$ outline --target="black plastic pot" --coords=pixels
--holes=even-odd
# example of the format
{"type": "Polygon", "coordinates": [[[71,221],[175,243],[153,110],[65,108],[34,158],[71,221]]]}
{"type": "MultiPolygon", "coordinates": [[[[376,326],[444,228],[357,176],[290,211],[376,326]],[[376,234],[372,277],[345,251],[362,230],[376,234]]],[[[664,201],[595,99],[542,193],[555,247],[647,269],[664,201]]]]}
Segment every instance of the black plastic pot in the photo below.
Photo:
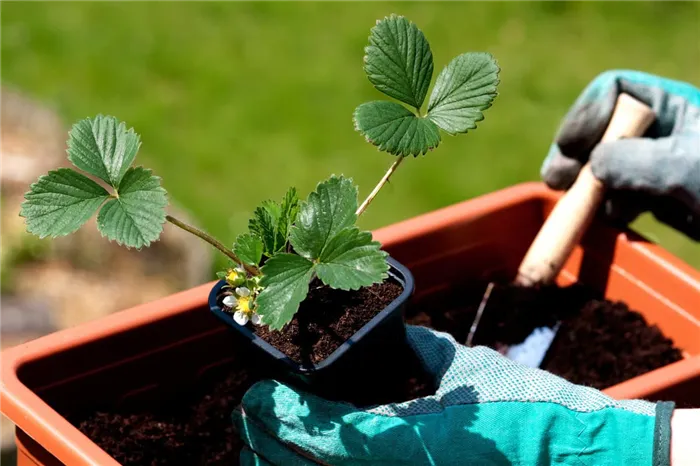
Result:
{"type": "Polygon", "coordinates": [[[349,390],[354,392],[364,385],[371,389],[381,382],[382,374],[387,373],[392,364],[407,349],[404,321],[404,313],[414,289],[414,280],[409,270],[389,256],[388,261],[390,266],[389,277],[399,283],[403,288],[403,292],[393,301],[324,360],[316,364],[308,365],[298,364],[252,331],[252,323],[242,327],[234,321],[232,314],[224,311],[219,304],[218,294],[226,282],[222,280],[216,283],[209,295],[209,304],[211,312],[218,318],[229,326],[240,339],[247,341],[251,349],[250,357],[255,359],[273,377],[287,381],[300,383],[313,392],[329,398],[340,399],[347,398],[349,390]]]}

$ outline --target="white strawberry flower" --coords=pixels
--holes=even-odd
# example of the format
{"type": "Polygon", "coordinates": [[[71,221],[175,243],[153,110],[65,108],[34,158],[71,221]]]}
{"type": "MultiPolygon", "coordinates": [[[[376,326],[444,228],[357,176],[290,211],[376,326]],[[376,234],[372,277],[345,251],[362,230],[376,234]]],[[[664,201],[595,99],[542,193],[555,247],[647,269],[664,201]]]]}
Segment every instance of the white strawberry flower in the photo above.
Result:
{"type": "Polygon", "coordinates": [[[237,287],[235,290],[236,294],[241,297],[249,297],[250,295],[250,290],[246,287],[237,287]]]}
{"type": "Polygon", "coordinates": [[[260,316],[256,313],[253,313],[251,317],[251,322],[255,325],[260,325],[262,320],[260,316]]]}
{"type": "Polygon", "coordinates": [[[234,313],[233,318],[235,322],[242,326],[244,326],[248,323],[249,319],[249,315],[248,314],[244,312],[239,310],[234,313]]]}
{"type": "Polygon", "coordinates": [[[223,298],[223,303],[226,307],[231,308],[237,307],[238,301],[235,297],[231,295],[228,295],[223,298]]]}

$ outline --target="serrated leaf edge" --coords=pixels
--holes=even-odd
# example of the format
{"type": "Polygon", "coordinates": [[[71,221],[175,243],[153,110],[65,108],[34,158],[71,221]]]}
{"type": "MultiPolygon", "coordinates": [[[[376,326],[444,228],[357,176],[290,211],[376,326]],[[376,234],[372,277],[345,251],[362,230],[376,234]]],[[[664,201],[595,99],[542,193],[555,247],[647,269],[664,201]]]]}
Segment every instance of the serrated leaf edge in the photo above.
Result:
{"type": "Polygon", "coordinates": [[[100,154],[100,161],[107,179],[99,175],[88,172],[77,165],[71,156],[72,143],[71,145],[73,131],[77,129],[79,125],[85,122],[89,124],[91,133],[93,137],[95,136],[93,126],[95,121],[102,119],[112,119],[117,123],[116,128],[120,130],[124,129],[124,135],[135,135],[137,140],[134,157],[131,163],[125,167],[122,167],[119,171],[120,178],[117,182],[121,183],[124,174],[128,170],[138,154],[142,144],[140,136],[132,127],[126,129],[126,123],[115,116],[99,113],[93,117],[86,117],[73,124],[68,132],[69,136],[66,142],[67,149],[66,150],[68,160],[79,170],[96,177],[104,181],[115,189],[119,186],[114,184],[114,180],[110,179],[109,171],[100,154]]]}
{"type": "Polygon", "coordinates": [[[434,146],[429,145],[420,151],[415,153],[410,151],[406,152],[383,149],[380,148],[381,144],[377,143],[368,136],[359,126],[357,117],[360,107],[364,105],[376,102],[392,102],[402,106],[412,113],[415,118],[420,119],[429,119],[427,114],[423,116],[416,114],[413,110],[398,102],[383,100],[374,100],[372,101],[364,102],[356,107],[353,113],[353,126],[355,130],[363,136],[368,143],[376,147],[377,147],[378,152],[385,152],[397,156],[406,157],[410,155],[416,157],[424,155],[438,147],[442,141],[440,133],[440,127],[430,120],[437,127],[438,133],[438,139],[434,146]]]}
{"type": "MultiPolygon", "coordinates": [[[[474,128],[468,128],[463,131],[449,131],[443,128],[432,120],[431,115],[431,108],[433,108],[440,103],[432,104],[430,101],[435,90],[435,85],[433,87],[428,98],[428,107],[429,109],[426,115],[439,129],[451,136],[455,136],[461,134],[466,134],[470,131],[474,131],[478,127],[477,122],[482,122],[485,118],[484,111],[492,107],[495,100],[500,94],[496,89],[493,96],[489,103],[479,108],[480,114],[477,118],[474,119],[474,128]]],[[[495,56],[489,52],[465,52],[454,57],[445,65],[438,75],[438,78],[452,62],[461,56],[473,53],[479,53],[488,55],[493,61],[495,68],[496,79],[493,84],[497,87],[501,83],[500,76],[501,69],[495,56]]]]}
{"type": "MultiPolygon", "coordinates": [[[[381,19],[377,19],[374,26],[370,29],[370,34],[368,40],[371,40],[372,36],[378,25],[385,21],[392,20],[406,20],[409,27],[415,27],[418,32],[423,36],[428,47],[428,51],[430,54],[431,62],[433,62],[432,51],[429,41],[422,30],[418,26],[418,25],[403,15],[398,15],[393,13],[381,19]]],[[[370,82],[377,90],[388,97],[411,107],[420,113],[420,109],[425,101],[425,98],[430,94],[430,83],[434,74],[434,64],[431,74],[425,94],[417,106],[413,104],[391,96],[377,88],[376,84],[370,82]]],[[[369,72],[366,65],[368,61],[369,49],[372,45],[368,45],[363,48],[364,53],[363,60],[363,70],[369,79],[369,72]]],[[[410,96],[414,98],[416,96],[410,96]]]]}
{"type": "Polygon", "coordinates": [[[232,249],[238,258],[245,264],[250,266],[257,267],[262,259],[264,246],[262,239],[256,234],[250,232],[242,233],[237,236],[232,249]],[[260,242],[261,246],[261,256],[256,263],[252,263],[244,261],[241,256],[240,249],[240,242],[243,237],[250,237],[260,242]]]}
{"type": "MultiPolygon", "coordinates": [[[[86,175],[77,170],[66,167],[61,167],[53,170],[49,170],[46,174],[40,175],[37,180],[30,184],[29,191],[25,192],[23,196],[24,200],[20,205],[20,209],[19,216],[28,220],[30,218],[26,216],[26,208],[30,203],[31,199],[27,197],[42,181],[46,181],[52,174],[56,174],[64,170],[69,170],[81,175],[93,182],[98,186],[103,189],[105,197],[100,205],[96,208],[94,213],[89,217],[91,218],[100,210],[104,204],[110,197],[110,193],[102,186],[86,175]]],[[[67,236],[75,232],[83,226],[89,219],[71,231],[59,235],[51,234],[43,234],[32,229],[27,221],[25,222],[26,230],[29,233],[43,239],[48,237],[55,238],[67,236]]]]}
{"type": "MultiPolygon", "coordinates": [[[[127,250],[134,249],[138,251],[145,247],[150,247],[151,244],[160,241],[164,225],[166,221],[165,208],[168,203],[168,193],[162,186],[162,178],[156,175],[154,175],[152,170],[139,165],[130,167],[128,168],[138,169],[142,169],[149,174],[149,176],[157,179],[159,185],[157,191],[163,192],[166,198],[166,202],[163,208],[164,213],[163,220],[160,224],[159,233],[158,237],[154,240],[150,241],[142,241],[146,244],[138,247],[128,245],[116,239],[113,239],[103,233],[98,222],[98,230],[103,238],[105,238],[110,242],[114,242],[123,247],[127,248],[127,250]]],[[[107,201],[113,200],[119,201],[119,194],[117,190],[114,191],[118,194],[107,201]]],[[[103,203],[98,212],[98,217],[101,212],[107,203],[103,203]]]]}

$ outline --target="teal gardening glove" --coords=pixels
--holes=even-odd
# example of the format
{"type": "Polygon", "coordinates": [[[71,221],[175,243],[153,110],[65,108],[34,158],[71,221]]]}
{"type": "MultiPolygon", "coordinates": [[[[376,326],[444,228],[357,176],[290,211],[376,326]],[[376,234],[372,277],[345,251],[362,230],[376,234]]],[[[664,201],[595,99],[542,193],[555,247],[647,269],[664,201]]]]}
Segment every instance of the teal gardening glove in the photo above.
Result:
{"type": "Polygon", "coordinates": [[[644,212],[650,211],[657,219],[695,239],[700,241],[700,89],[689,84],[635,71],[606,71],[593,80],[584,90],[566,115],[541,169],[542,178],[552,189],[565,190],[571,186],[583,165],[590,160],[592,172],[608,189],[604,210],[609,219],[625,225],[644,212]],[[617,97],[621,93],[627,93],[650,106],[656,114],[656,120],[643,137],[598,144],[609,122],[617,97]]]}
{"type": "Polygon", "coordinates": [[[459,344],[449,335],[423,327],[407,326],[408,341],[428,372],[435,378],[436,395],[407,402],[359,409],[348,404],[331,402],[270,380],[257,383],[244,396],[240,409],[233,412],[233,420],[246,446],[241,455],[241,465],[377,465],[536,465],[551,464],[582,465],[669,465],[671,420],[674,403],[655,403],[639,400],[617,401],[594,389],[572,384],[550,373],[518,364],[485,347],[468,348],[459,344]]]}

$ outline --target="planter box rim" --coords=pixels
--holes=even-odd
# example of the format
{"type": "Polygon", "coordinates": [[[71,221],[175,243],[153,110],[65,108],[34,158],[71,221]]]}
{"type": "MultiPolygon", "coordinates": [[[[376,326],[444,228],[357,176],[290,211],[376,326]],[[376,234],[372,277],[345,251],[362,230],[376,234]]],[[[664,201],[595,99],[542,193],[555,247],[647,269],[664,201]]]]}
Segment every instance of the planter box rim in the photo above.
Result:
{"type": "MultiPolygon", "coordinates": [[[[465,220],[488,214],[495,206],[506,207],[516,205],[528,200],[547,200],[556,201],[561,198],[563,192],[552,190],[542,182],[531,181],[522,183],[430,211],[374,230],[373,237],[387,249],[396,243],[420,236],[426,232],[442,228],[452,224],[456,218],[465,220]]],[[[668,272],[700,292],[700,271],[654,242],[629,228],[616,228],[617,232],[630,242],[630,246],[644,255],[668,272]]]]}
{"type": "Polygon", "coordinates": [[[205,308],[207,294],[215,280],[202,285],[170,295],[152,302],[138,305],[80,325],[55,332],[17,346],[5,349],[0,354],[0,411],[22,430],[46,437],[55,437],[61,439],[62,452],[50,451],[55,455],[70,459],[70,465],[83,465],[118,466],[115,460],[42,399],[19,379],[18,372],[23,365],[55,353],[100,340],[105,337],[149,324],[176,313],[185,312],[195,307],[205,308]]]}

